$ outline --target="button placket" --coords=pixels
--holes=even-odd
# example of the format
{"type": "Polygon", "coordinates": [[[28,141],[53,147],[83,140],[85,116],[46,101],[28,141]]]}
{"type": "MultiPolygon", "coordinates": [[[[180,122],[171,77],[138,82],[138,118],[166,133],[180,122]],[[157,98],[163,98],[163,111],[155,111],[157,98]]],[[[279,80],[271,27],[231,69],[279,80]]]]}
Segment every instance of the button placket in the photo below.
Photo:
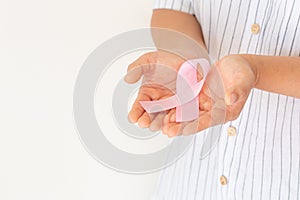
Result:
{"type": "Polygon", "coordinates": [[[234,126],[230,126],[227,128],[227,132],[228,136],[235,136],[236,134],[236,128],[234,126]]]}
{"type": "Polygon", "coordinates": [[[256,35],[257,34],[260,32],[260,28],[259,24],[255,23],[256,24],[252,24],[251,28],[251,32],[256,35]]]}
{"type": "Polygon", "coordinates": [[[223,175],[221,175],[220,178],[220,183],[222,186],[227,185],[227,178],[223,175]]]}

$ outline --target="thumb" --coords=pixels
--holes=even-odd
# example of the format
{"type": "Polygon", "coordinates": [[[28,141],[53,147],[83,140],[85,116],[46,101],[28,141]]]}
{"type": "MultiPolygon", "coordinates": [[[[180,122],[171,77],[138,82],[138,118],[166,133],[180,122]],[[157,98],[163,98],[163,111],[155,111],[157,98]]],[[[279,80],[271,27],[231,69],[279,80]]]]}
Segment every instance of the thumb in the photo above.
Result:
{"type": "Polygon", "coordinates": [[[139,67],[136,67],[132,69],[128,70],[128,71],[124,78],[125,82],[129,83],[130,84],[135,83],[140,80],[141,76],[143,75],[143,71],[142,66],[137,66],[139,67]]]}
{"type": "Polygon", "coordinates": [[[225,101],[226,105],[230,106],[234,104],[238,101],[240,96],[243,96],[237,92],[237,91],[232,88],[231,88],[225,92],[225,101]]]}
{"type": "Polygon", "coordinates": [[[127,73],[125,77],[124,78],[125,82],[129,83],[130,84],[135,83],[140,80],[144,73],[149,70],[149,65],[152,63],[149,63],[149,57],[153,56],[151,55],[153,54],[144,54],[128,66],[127,71],[127,73]]]}

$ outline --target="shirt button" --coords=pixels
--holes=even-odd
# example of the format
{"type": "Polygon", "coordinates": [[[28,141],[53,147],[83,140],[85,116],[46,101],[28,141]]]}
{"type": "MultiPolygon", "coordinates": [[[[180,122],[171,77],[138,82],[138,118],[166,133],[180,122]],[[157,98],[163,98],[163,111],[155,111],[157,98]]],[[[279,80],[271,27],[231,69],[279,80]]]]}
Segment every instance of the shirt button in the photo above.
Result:
{"type": "Polygon", "coordinates": [[[226,185],[227,183],[227,178],[223,175],[221,176],[220,177],[220,182],[222,186],[226,185]]]}
{"type": "Polygon", "coordinates": [[[258,34],[260,32],[260,28],[259,24],[252,24],[251,28],[251,32],[254,34],[258,34]]]}
{"type": "Polygon", "coordinates": [[[235,136],[236,134],[236,128],[232,126],[230,126],[230,128],[229,126],[227,130],[228,136],[235,136]]]}

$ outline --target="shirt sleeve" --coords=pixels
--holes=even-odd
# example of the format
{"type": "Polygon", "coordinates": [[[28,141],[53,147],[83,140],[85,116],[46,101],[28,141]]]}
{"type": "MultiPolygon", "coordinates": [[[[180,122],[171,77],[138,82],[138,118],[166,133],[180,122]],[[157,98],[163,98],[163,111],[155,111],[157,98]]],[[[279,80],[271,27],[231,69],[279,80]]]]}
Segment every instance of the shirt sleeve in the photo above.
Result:
{"type": "Polygon", "coordinates": [[[183,12],[190,14],[195,14],[194,11],[193,6],[191,0],[155,0],[154,4],[154,8],[152,9],[168,9],[175,10],[183,12]]]}

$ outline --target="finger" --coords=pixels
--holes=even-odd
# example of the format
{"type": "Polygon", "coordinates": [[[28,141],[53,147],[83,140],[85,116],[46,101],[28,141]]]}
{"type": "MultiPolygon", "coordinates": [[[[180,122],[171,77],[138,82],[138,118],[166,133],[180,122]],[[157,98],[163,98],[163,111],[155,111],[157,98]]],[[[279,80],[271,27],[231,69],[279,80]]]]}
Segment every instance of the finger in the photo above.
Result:
{"type": "Polygon", "coordinates": [[[224,99],[225,93],[224,83],[220,72],[216,66],[217,65],[212,65],[210,70],[206,78],[204,85],[205,85],[203,91],[205,94],[209,96],[213,99],[224,99]]]}
{"type": "Polygon", "coordinates": [[[247,97],[238,97],[238,99],[234,104],[230,105],[226,105],[226,121],[232,121],[236,119],[239,115],[243,107],[247,97]]]}
{"type": "Polygon", "coordinates": [[[183,125],[179,123],[175,123],[171,126],[170,126],[167,133],[168,137],[173,137],[181,135],[182,126],[183,125]]]}
{"type": "Polygon", "coordinates": [[[171,122],[175,122],[176,121],[176,117],[175,114],[176,110],[175,109],[171,109],[164,118],[163,123],[166,124],[170,123],[171,122]]]}
{"type": "Polygon", "coordinates": [[[183,130],[183,135],[190,135],[196,133],[205,129],[211,126],[211,116],[210,112],[202,112],[201,111],[200,116],[198,119],[191,122],[186,125],[183,130]]]}
{"type": "Polygon", "coordinates": [[[148,53],[141,56],[136,60],[128,66],[127,71],[127,73],[124,79],[128,84],[134,83],[141,79],[142,76],[144,72],[146,72],[149,66],[149,57],[153,56],[152,55],[152,53],[148,53]]]}
{"type": "Polygon", "coordinates": [[[199,132],[213,126],[226,122],[226,115],[225,108],[223,107],[216,107],[214,106],[212,110],[209,112],[205,111],[201,111],[200,113],[200,117],[192,122],[186,125],[183,130],[183,135],[188,135],[193,134],[197,132],[199,132]]]}
{"type": "Polygon", "coordinates": [[[237,91],[235,91],[235,88],[230,88],[229,90],[228,88],[225,94],[225,101],[226,105],[230,106],[237,102],[239,98],[240,95],[239,95],[237,91]]]}
{"type": "Polygon", "coordinates": [[[174,137],[180,135],[180,130],[182,130],[182,124],[180,123],[171,123],[164,125],[163,129],[163,133],[165,134],[169,137],[174,137]]]}
{"type": "Polygon", "coordinates": [[[253,88],[253,84],[255,81],[255,77],[248,62],[243,59],[239,57],[229,57],[222,59],[222,61],[217,64],[217,68],[218,68],[221,74],[225,90],[225,99],[226,105],[232,105],[241,100],[244,100],[248,95],[249,91],[253,88]]]}
{"type": "Polygon", "coordinates": [[[128,115],[128,120],[132,123],[136,123],[138,120],[143,114],[145,112],[144,108],[140,105],[140,101],[149,101],[151,100],[150,97],[140,92],[138,95],[138,96],[135,101],[128,115]]]}
{"type": "Polygon", "coordinates": [[[191,122],[180,122],[182,123],[176,122],[171,122],[169,123],[164,125],[163,129],[163,133],[167,135],[169,136],[167,137],[173,137],[178,136],[183,134],[183,131],[185,127],[186,126],[191,122]]]}
{"type": "Polygon", "coordinates": [[[148,113],[150,118],[151,123],[154,119],[155,119],[158,114],[159,113],[148,113]]]}
{"type": "Polygon", "coordinates": [[[136,64],[136,67],[135,67],[126,73],[125,78],[124,77],[125,82],[126,82],[130,84],[135,83],[140,80],[143,74],[143,66],[146,64],[141,63],[140,64],[136,64]]]}
{"type": "Polygon", "coordinates": [[[197,77],[198,81],[202,80],[204,76],[203,77],[203,73],[204,75],[202,67],[200,63],[197,63],[197,67],[196,65],[197,69],[197,77]]]}
{"type": "Polygon", "coordinates": [[[163,121],[165,116],[166,116],[166,112],[160,112],[153,118],[155,119],[151,120],[150,127],[149,127],[151,131],[157,131],[161,129],[163,125],[163,121]]]}
{"type": "Polygon", "coordinates": [[[146,112],[145,111],[139,119],[138,118],[138,123],[139,127],[144,128],[148,128],[151,122],[149,114],[146,112]]]}
{"type": "Polygon", "coordinates": [[[199,95],[199,106],[200,110],[202,110],[203,112],[203,110],[207,111],[211,110],[211,109],[213,105],[213,100],[209,95],[208,96],[206,92],[202,91],[201,91],[199,95]]]}
{"type": "Polygon", "coordinates": [[[247,99],[250,92],[250,89],[243,89],[242,86],[238,86],[235,88],[231,88],[228,90],[227,91],[225,95],[226,111],[226,121],[232,121],[236,119],[239,115],[247,99]]]}
{"type": "Polygon", "coordinates": [[[226,105],[230,106],[233,105],[238,102],[243,101],[247,98],[250,92],[251,86],[247,87],[242,82],[241,84],[237,84],[227,89],[226,88],[225,99],[226,105]]]}

